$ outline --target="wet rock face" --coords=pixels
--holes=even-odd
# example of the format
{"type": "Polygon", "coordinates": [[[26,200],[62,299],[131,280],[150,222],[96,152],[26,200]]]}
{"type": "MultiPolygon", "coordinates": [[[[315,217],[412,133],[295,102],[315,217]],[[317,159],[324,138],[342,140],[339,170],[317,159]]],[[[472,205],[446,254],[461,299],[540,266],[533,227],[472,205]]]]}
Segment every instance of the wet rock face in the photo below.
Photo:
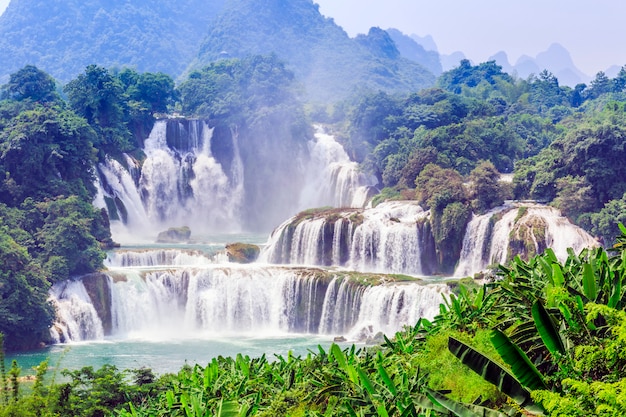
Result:
{"type": "Polygon", "coordinates": [[[180,227],[170,228],[166,231],[159,233],[157,239],[157,243],[178,243],[185,242],[189,241],[191,234],[191,230],[186,226],[180,227]]]}
{"type": "Polygon", "coordinates": [[[260,253],[260,249],[257,245],[241,243],[226,244],[226,250],[229,261],[232,262],[243,264],[251,263],[257,260],[260,253]]]}

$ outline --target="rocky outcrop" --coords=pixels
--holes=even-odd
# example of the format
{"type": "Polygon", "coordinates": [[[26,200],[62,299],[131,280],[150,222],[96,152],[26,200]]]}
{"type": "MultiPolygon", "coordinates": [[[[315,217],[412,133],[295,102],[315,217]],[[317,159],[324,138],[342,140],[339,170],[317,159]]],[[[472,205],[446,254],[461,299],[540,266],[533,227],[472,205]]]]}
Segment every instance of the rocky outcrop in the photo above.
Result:
{"type": "Polygon", "coordinates": [[[107,275],[103,273],[96,273],[87,275],[82,278],[82,282],[101,321],[105,335],[111,334],[112,327],[111,304],[111,293],[109,281],[107,275]]]}
{"type": "Polygon", "coordinates": [[[257,245],[242,243],[232,243],[226,245],[226,252],[230,263],[231,262],[243,264],[251,263],[257,260],[260,253],[260,249],[257,245]]]}
{"type": "Polygon", "coordinates": [[[157,243],[178,243],[185,242],[189,241],[191,235],[191,231],[189,227],[184,226],[182,227],[176,227],[170,228],[166,231],[159,233],[157,239],[157,243]]]}

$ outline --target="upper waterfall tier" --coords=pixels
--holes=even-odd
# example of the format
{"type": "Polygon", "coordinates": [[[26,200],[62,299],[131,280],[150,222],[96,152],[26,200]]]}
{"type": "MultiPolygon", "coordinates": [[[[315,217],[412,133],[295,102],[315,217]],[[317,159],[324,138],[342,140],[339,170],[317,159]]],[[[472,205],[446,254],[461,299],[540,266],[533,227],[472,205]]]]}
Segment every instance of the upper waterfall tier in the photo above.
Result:
{"type": "Polygon", "coordinates": [[[359,271],[364,271],[426,275],[431,274],[435,257],[432,237],[425,226],[428,214],[415,202],[395,202],[383,203],[372,209],[328,210],[303,212],[284,223],[273,232],[262,255],[262,260],[270,263],[336,266],[342,266],[359,271]]]}
{"type": "MultiPolygon", "coordinates": [[[[342,266],[359,271],[370,271],[424,275],[440,273],[442,266],[437,264],[437,249],[429,223],[429,212],[425,212],[413,201],[383,203],[372,209],[350,210],[324,210],[303,212],[284,223],[273,232],[261,257],[267,263],[342,266]]],[[[461,252],[454,275],[458,277],[470,276],[483,270],[489,265],[495,263],[505,263],[516,255],[528,257],[551,247],[559,257],[564,259],[567,255],[567,248],[572,248],[577,252],[586,247],[596,246],[597,242],[580,228],[572,224],[554,208],[535,204],[515,204],[511,203],[493,210],[487,214],[473,217],[467,227],[461,252]]]]}
{"type": "MultiPolygon", "coordinates": [[[[374,286],[352,279],[349,274],[310,268],[212,265],[214,266],[143,270],[120,268],[114,269],[110,275],[99,274],[86,277],[79,281],[69,281],[56,284],[51,294],[59,312],[54,331],[57,341],[72,341],[102,339],[105,335],[124,338],[133,337],[185,338],[234,333],[241,334],[311,333],[315,334],[342,335],[355,338],[381,331],[391,335],[406,325],[413,325],[421,317],[432,318],[438,311],[442,293],[448,293],[448,287],[442,284],[424,285],[417,283],[388,283],[374,286]]],[[[369,276],[369,280],[381,280],[392,281],[393,277],[369,276]]]]}
{"type": "Polygon", "coordinates": [[[305,186],[301,194],[301,200],[300,207],[305,208],[328,206],[335,207],[363,208],[371,194],[373,186],[377,183],[376,179],[363,173],[356,162],[351,161],[348,155],[340,144],[330,135],[326,134],[318,127],[314,139],[308,143],[310,162],[307,170],[305,186]]]}
{"type": "Polygon", "coordinates": [[[140,161],[128,155],[115,159],[109,158],[98,166],[100,192],[96,200],[97,205],[107,208],[113,222],[112,227],[116,240],[123,242],[141,237],[152,241],[158,232],[169,227],[187,225],[197,234],[207,233],[268,230],[300,210],[316,206],[363,207],[375,180],[362,174],[334,138],[319,131],[311,138],[282,137],[271,132],[252,132],[210,125],[206,120],[158,120],[144,144],[145,159],[140,161]]]}

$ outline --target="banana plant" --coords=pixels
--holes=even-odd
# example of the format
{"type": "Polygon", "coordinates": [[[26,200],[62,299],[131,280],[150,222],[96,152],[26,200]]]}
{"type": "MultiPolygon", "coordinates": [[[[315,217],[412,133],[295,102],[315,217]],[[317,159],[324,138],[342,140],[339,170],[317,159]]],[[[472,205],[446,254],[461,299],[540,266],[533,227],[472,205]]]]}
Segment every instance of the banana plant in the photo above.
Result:
{"type": "Polygon", "coordinates": [[[538,414],[544,413],[542,407],[534,402],[531,397],[530,391],[534,389],[545,388],[541,375],[521,350],[514,345],[504,334],[495,330],[492,339],[494,345],[500,354],[508,357],[510,361],[516,365],[513,369],[514,375],[500,365],[492,359],[453,337],[449,337],[448,346],[449,351],[458,358],[467,366],[487,381],[495,385],[502,392],[508,396],[520,406],[531,412],[538,414]],[[521,376],[520,380],[516,376],[521,376]]]}

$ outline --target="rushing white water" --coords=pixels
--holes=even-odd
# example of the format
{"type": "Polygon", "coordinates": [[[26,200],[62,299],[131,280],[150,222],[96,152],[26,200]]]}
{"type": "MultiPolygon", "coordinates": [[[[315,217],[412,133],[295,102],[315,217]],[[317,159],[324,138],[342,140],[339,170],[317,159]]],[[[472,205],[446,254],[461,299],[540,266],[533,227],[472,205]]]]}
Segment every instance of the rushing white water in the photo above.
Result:
{"type": "Polygon", "coordinates": [[[333,136],[323,133],[322,129],[318,127],[314,141],[309,142],[309,148],[311,159],[309,164],[306,184],[302,193],[300,207],[305,208],[327,206],[342,208],[347,207],[360,208],[364,207],[370,194],[370,188],[378,183],[374,178],[363,173],[356,162],[351,161],[349,157],[341,145],[337,142],[333,136]]]}
{"type": "Polygon", "coordinates": [[[391,272],[423,275],[420,241],[420,233],[418,225],[428,214],[419,205],[409,202],[388,202],[379,205],[375,208],[363,211],[363,223],[355,227],[350,246],[350,256],[347,267],[359,271],[391,272]]]}
{"type": "Polygon", "coordinates": [[[203,121],[189,121],[185,124],[162,120],[156,122],[150,136],[145,140],[144,149],[146,157],[139,171],[137,161],[125,154],[125,167],[117,161],[110,159],[99,165],[101,196],[95,203],[101,206],[107,199],[115,204],[104,204],[109,211],[115,206],[116,213],[109,216],[113,219],[119,217],[120,221],[112,221],[113,238],[119,240],[143,240],[153,240],[158,232],[173,226],[192,225],[195,233],[227,231],[232,232],[240,229],[243,200],[243,165],[240,157],[236,131],[232,135],[233,157],[228,171],[214,158],[211,151],[212,129],[203,121]],[[182,138],[178,148],[168,145],[168,126],[182,138]]]}
{"type": "Polygon", "coordinates": [[[372,209],[362,210],[337,211],[330,216],[326,215],[311,219],[298,221],[293,217],[274,231],[262,255],[262,260],[269,263],[317,265],[333,265],[344,266],[355,271],[370,272],[401,273],[424,275],[422,264],[421,232],[419,225],[429,214],[414,202],[401,202],[396,201],[383,203],[372,209]]]}
{"type": "Polygon", "coordinates": [[[568,257],[567,249],[572,248],[576,253],[587,247],[593,247],[598,245],[597,241],[582,229],[574,225],[561,215],[559,211],[552,207],[530,203],[517,203],[505,205],[480,216],[474,216],[468,226],[465,236],[460,260],[455,272],[455,277],[470,276],[485,269],[488,265],[497,263],[504,264],[516,253],[510,253],[510,244],[512,236],[521,228],[525,228],[531,231],[525,234],[525,240],[531,240],[534,248],[534,253],[541,253],[544,248],[552,248],[559,260],[563,261],[568,257]],[[493,220],[498,217],[497,221],[493,220]]]}
{"type": "Polygon", "coordinates": [[[119,250],[110,252],[104,262],[106,267],[144,267],[167,266],[183,266],[206,265],[214,263],[216,261],[205,254],[198,251],[171,249],[164,248],[164,249],[124,250],[119,250]]]}
{"type": "Polygon", "coordinates": [[[181,339],[200,336],[232,334],[265,334],[298,333],[358,335],[365,328],[392,333],[422,317],[432,318],[437,310],[442,292],[447,292],[446,285],[393,284],[377,286],[363,286],[339,275],[326,275],[315,269],[259,266],[212,265],[203,267],[147,270],[136,268],[114,268],[115,278],[107,278],[106,284],[111,292],[110,323],[101,324],[83,284],[75,281],[65,286],[62,294],[57,291],[53,295],[57,302],[61,317],[67,317],[64,322],[69,330],[64,330],[65,338],[71,340],[101,339],[104,335],[101,328],[111,328],[111,335],[124,338],[150,338],[181,339]]]}
{"type": "Polygon", "coordinates": [[[57,310],[57,320],[51,331],[52,338],[56,343],[71,341],[96,340],[103,338],[104,334],[102,323],[82,282],[80,281],[66,281],[54,285],[50,292],[51,300],[56,304],[57,310]]]}
{"type": "Polygon", "coordinates": [[[254,152],[249,137],[245,150],[247,154],[245,167],[240,153],[238,130],[234,129],[228,134],[220,133],[216,146],[219,158],[213,155],[214,130],[203,120],[161,120],[156,122],[144,145],[145,160],[140,163],[129,155],[123,155],[121,162],[110,158],[98,165],[98,196],[93,203],[110,211],[114,241],[135,243],[153,241],[158,233],[170,227],[189,226],[194,234],[243,231],[250,221],[255,228],[268,211],[286,214],[281,219],[298,211],[314,207],[328,206],[339,207],[364,207],[373,192],[376,179],[363,173],[356,162],[352,162],[340,144],[331,136],[318,131],[308,145],[308,151],[293,157],[290,167],[275,166],[276,174],[259,176],[263,166],[272,164],[273,156],[263,152],[254,152]],[[272,206],[272,200],[281,201],[279,207],[272,206]],[[301,184],[294,188],[288,184],[301,184]]]}
{"type": "MultiPolygon", "coordinates": [[[[508,206],[503,206],[490,211],[482,215],[473,215],[467,227],[464,239],[459,262],[455,271],[454,276],[459,277],[469,276],[486,268],[492,258],[490,252],[495,247],[499,247],[500,239],[491,239],[490,234],[493,228],[493,216],[505,210],[508,206]]],[[[504,234],[508,240],[508,234],[507,229],[500,226],[501,233],[493,233],[500,238],[504,234]]],[[[499,252],[506,252],[499,249],[495,252],[499,252]]],[[[511,227],[512,223],[507,223],[511,227]]]]}
{"type": "MultiPolygon", "coordinates": [[[[437,271],[434,239],[429,229],[422,226],[429,220],[429,212],[425,212],[414,201],[397,201],[383,203],[376,207],[363,210],[325,210],[318,213],[305,214],[291,218],[276,229],[270,237],[261,257],[265,263],[333,266],[342,266],[356,271],[367,272],[401,273],[415,275],[429,275],[437,271]]],[[[582,229],[572,224],[552,207],[529,203],[508,203],[481,216],[473,216],[467,227],[454,277],[471,276],[486,269],[488,265],[496,263],[504,264],[517,254],[525,255],[529,244],[535,248],[529,253],[540,253],[547,247],[552,248],[560,260],[567,258],[567,248],[572,248],[577,252],[586,247],[597,246],[597,242],[582,229]],[[509,248],[513,234],[523,233],[519,239],[523,247],[509,248]]]]}

